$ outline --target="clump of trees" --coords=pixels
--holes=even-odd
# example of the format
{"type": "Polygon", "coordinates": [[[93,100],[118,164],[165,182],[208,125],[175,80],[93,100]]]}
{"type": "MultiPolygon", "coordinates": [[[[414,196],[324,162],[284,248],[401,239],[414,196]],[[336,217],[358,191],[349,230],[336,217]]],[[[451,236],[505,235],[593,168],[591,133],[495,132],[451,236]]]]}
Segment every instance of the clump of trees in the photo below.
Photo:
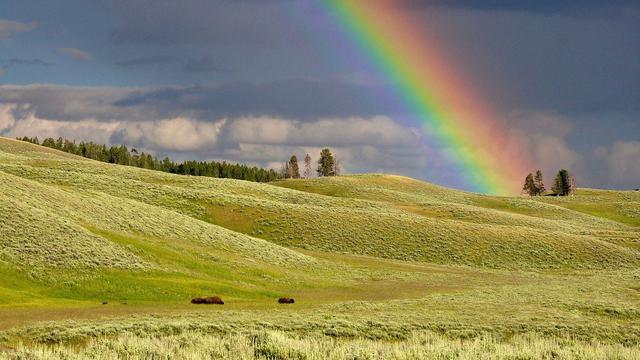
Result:
{"type": "Polygon", "coordinates": [[[543,175],[541,170],[537,170],[534,176],[531,172],[526,177],[523,189],[524,192],[531,196],[539,196],[544,194],[546,190],[543,179],[543,175]]]}
{"type": "MultiPolygon", "coordinates": [[[[320,154],[320,157],[317,163],[318,165],[316,169],[317,176],[321,177],[324,176],[338,176],[341,172],[340,164],[339,160],[335,158],[329,148],[323,148],[320,154]]],[[[297,157],[294,153],[287,162],[282,165],[280,172],[281,178],[292,178],[296,179],[301,177],[300,174],[297,157]]],[[[307,153],[304,158],[304,167],[303,176],[307,179],[311,177],[312,173],[312,157],[307,153]]]]}
{"type": "MultiPolygon", "coordinates": [[[[554,195],[559,196],[568,196],[575,192],[576,187],[574,177],[565,169],[558,170],[559,171],[554,179],[553,185],[551,189],[554,195]]],[[[530,196],[540,196],[545,194],[546,190],[544,183],[542,170],[538,170],[534,173],[530,173],[526,176],[522,191],[530,196]]]]}
{"type": "Polygon", "coordinates": [[[24,141],[56,149],[95,160],[109,163],[132,166],[153,170],[162,171],[176,174],[222,178],[229,178],[259,182],[268,182],[281,178],[276,170],[248,166],[242,164],[213,161],[185,161],[178,163],[166,157],[162,160],[145,152],[138,152],[135,148],[129,149],[124,145],[107,147],[106,145],[83,141],[79,143],[61,138],[56,139],[46,138],[40,143],[38,138],[23,137],[17,139],[24,141]]]}
{"type": "MultiPolygon", "coordinates": [[[[49,137],[40,142],[39,137],[26,137],[16,139],[40,145],[103,162],[131,166],[183,175],[202,176],[221,178],[229,178],[259,182],[268,182],[284,178],[299,179],[301,175],[297,155],[292,155],[279,171],[232,163],[213,161],[200,161],[190,160],[176,163],[167,157],[161,160],[144,151],[140,152],[134,148],[129,149],[124,145],[112,146],[108,147],[104,144],[82,141],[78,143],[61,137],[56,139],[49,137]]],[[[334,156],[329,148],[322,148],[316,170],[317,176],[338,176],[341,172],[340,162],[334,156]]],[[[309,179],[313,174],[312,159],[309,153],[304,156],[304,164],[303,177],[309,179]]]]}

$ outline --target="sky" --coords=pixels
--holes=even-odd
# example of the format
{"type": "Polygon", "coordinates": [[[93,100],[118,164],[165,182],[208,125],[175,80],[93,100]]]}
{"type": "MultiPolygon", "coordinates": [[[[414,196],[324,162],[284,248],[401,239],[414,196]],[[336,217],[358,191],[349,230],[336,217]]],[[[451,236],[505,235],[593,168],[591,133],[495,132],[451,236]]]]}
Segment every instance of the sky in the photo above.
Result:
{"type": "MultiPolygon", "coordinates": [[[[315,1],[293,0],[137,0],[0,0],[0,136],[47,136],[121,144],[175,159],[224,160],[277,168],[292,155],[317,157],[322,146],[332,148],[346,173],[380,172],[401,174],[459,188],[465,187],[429,136],[411,119],[414,115],[390,101],[380,101],[380,94],[392,92],[394,87],[342,33],[329,12],[315,1]]],[[[407,21],[424,22],[457,68],[497,113],[513,138],[546,175],[548,183],[560,167],[571,170],[579,187],[640,188],[640,3],[636,1],[462,1],[429,1],[405,0],[407,21]]]]}

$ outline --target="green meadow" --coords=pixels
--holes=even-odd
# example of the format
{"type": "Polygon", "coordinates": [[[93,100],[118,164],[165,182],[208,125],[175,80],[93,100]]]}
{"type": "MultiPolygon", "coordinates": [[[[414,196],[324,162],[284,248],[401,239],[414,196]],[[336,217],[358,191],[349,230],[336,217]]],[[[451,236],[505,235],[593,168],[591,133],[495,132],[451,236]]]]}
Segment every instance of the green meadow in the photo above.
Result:
{"type": "Polygon", "coordinates": [[[28,143],[0,138],[0,359],[168,358],[346,359],[640,359],[640,192],[580,189],[570,197],[494,197],[449,189],[405,177],[375,174],[278,181],[266,184],[238,180],[185,176],[98,162],[28,143]],[[189,302],[195,296],[221,296],[225,305],[194,305],[189,302]],[[277,304],[278,297],[293,297],[296,304],[277,304]]]}

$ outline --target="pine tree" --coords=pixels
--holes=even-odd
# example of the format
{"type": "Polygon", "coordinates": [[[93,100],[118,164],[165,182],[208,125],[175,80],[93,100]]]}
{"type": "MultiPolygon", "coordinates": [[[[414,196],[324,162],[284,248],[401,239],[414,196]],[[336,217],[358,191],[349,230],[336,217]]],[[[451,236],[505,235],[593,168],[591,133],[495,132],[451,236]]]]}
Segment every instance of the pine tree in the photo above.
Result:
{"type": "Polygon", "coordinates": [[[296,155],[292,155],[289,161],[288,165],[288,169],[289,177],[296,179],[300,178],[299,168],[297,159],[296,155]]]}
{"type": "Polygon", "coordinates": [[[566,196],[572,194],[575,190],[575,181],[570,173],[566,169],[561,169],[556,176],[554,180],[554,185],[553,183],[552,191],[558,196],[566,196]]]}
{"type": "Polygon", "coordinates": [[[309,154],[307,153],[304,159],[304,177],[307,179],[311,177],[312,171],[311,162],[312,160],[309,154]]]}
{"type": "Polygon", "coordinates": [[[317,172],[318,176],[335,176],[334,161],[333,156],[331,152],[328,148],[323,148],[320,154],[320,158],[318,162],[317,172]]]}
{"type": "Polygon", "coordinates": [[[543,176],[543,174],[541,170],[537,170],[534,177],[534,181],[535,195],[538,196],[544,194],[546,190],[544,183],[543,176]]]}
{"type": "Polygon", "coordinates": [[[561,196],[564,195],[563,190],[563,178],[560,171],[556,176],[554,179],[553,183],[552,188],[553,193],[557,196],[561,196]]]}
{"type": "Polygon", "coordinates": [[[533,175],[530,173],[526,176],[524,185],[522,190],[530,196],[534,196],[536,191],[533,175]]]}

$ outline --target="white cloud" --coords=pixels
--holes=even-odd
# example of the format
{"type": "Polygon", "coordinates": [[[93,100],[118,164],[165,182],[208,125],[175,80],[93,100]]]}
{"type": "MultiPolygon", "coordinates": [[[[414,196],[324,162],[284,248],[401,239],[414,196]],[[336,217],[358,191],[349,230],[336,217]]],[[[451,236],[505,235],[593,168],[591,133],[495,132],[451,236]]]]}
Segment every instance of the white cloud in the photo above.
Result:
{"type": "Polygon", "coordinates": [[[11,104],[0,104],[0,134],[6,129],[13,127],[15,123],[15,121],[11,112],[15,109],[15,105],[11,104]]]}
{"type": "Polygon", "coordinates": [[[514,114],[512,124],[518,128],[512,130],[521,147],[529,151],[536,166],[542,169],[549,182],[559,169],[564,168],[570,171],[575,175],[578,186],[616,188],[640,188],[640,141],[619,141],[607,146],[598,146],[590,153],[584,154],[572,149],[567,140],[573,130],[573,125],[571,120],[558,114],[540,111],[525,111],[514,114]]]}
{"type": "Polygon", "coordinates": [[[572,133],[573,125],[571,120],[554,113],[539,111],[521,111],[511,115],[512,132],[515,144],[514,145],[529,153],[534,166],[543,170],[548,178],[552,177],[559,169],[566,168],[578,176],[584,178],[586,174],[583,157],[569,146],[566,138],[572,133]]]}
{"type": "Polygon", "coordinates": [[[601,176],[606,182],[620,188],[640,188],[640,141],[617,141],[609,149],[602,147],[597,148],[594,152],[595,156],[605,161],[607,172],[601,176]]]}
{"type": "Polygon", "coordinates": [[[564,168],[574,171],[581,165],[581,156],[575,151],[570,148],[564,138],[556,136],[549,136],[539,135],[533,139],[534,152],[535,160],[548,170],[564,168]]]}
{"type": "Polygon", "coordinates": [[[156,121],[128,122],[124,121],[99,121],[90,118],[76,121],[59,121],[40,118],[32,112],[17,119],[13,113],[18,108],[16,104],[1,104],[0,109],[0,134],[9,137],[36,136],[40,138],[61,136],[65,138],[110,143],[114,137],[120,142],[131,144],[138,144],[158,150],[169,151],[192,151],[201,150],[205,151],[215,146],[220,130],[224,124],[224,120],[214,123],[204,122],[186,118],[165,119],[156,121]]]}
{"type": "Polygon", "coordinates": [[[216,147],[220,132],[227,120],[222,120],[211,123],[183,117],[178,118],[166,119],[157,121],[131,122],[120,122],[118,129],[121,133],[122,141],[126,143],[137,143],[149,148],[158,149],[165,151],[207,151],[216,147]]]}
{"type": "Polygon", "coordinates": [[[41,118],[23,104],[5,104],[0,107],[0,135],[12,137],[37,136],[41,139],[48,137],[60,137],[110,144],[124,144],[155,153],[168,154],[177,159],[215,159],[241,162],[258,165],[278,167],[294,153],[302,159],[307,152],[315,159],[323,146],[329,146],[341,163],[343,171],[362,172],[387,172],[406,173],[419,170],[426,165],[427,156],[420,144],[414,130],[405,128],[386,117],[330,119],[324,119],[313,122],[304,122],[295,120],[264,117],[231,119],[222,119],[215,121],[205,121],[184,116],[169,119],[128,121],[118,120],[98,120],[90,118],[58,121],[41,118]],[[17,111],[20,107],[27,108],[26,113],[17,111]]]}
{"type": "Polygon", "coordinates": [[[0,19],[0,40],[9,39],[14,33],[30,31],[35,27],[35,23],[25,23],[16,21],[0,19]]]}
{"type": "Polygon", "coordinates": [[[228,130],[230,138],[240,143],[248,143],[255,144],[259,143],[266,144],[286,144],[295,130],[295,125],[293,121],[282,119],[263,117],[258,118],[242,118],[232,123],[228,130]]]}
{"type": "Polygon", "coordinates": [[[266,117],[241,118],[230,124],[229,135],[234,141],[241,143],[266,144],[281,144],[315,146],[351,146],[366,145],[389,146],[415,146],[418,142],[418,137],[414,129],[403,127],[388,117],[381,116],[366,118],[351,117],[345,118],[327,118],[314,121],[303,121],[266,117]]]}
{"type": "Polygon", "coordinates": [[[12,137],[32,136],[37,136],[41,139],[48,137],[52,137],[56,138],[61,136],[67,138],[83,140],[89,140],[104,143],[108,143],[111,135],[119,126],[119,122],[102,122],[91,119],[76,122],[62,121],[57,121],[38,118],[32,113],[18,119],[15,118],[12,113],[18,106],[10,104],[5,104],[0,113],[0,135],[12,137]],[[1,126],[4,122],[5,126],[1,126]]]}

